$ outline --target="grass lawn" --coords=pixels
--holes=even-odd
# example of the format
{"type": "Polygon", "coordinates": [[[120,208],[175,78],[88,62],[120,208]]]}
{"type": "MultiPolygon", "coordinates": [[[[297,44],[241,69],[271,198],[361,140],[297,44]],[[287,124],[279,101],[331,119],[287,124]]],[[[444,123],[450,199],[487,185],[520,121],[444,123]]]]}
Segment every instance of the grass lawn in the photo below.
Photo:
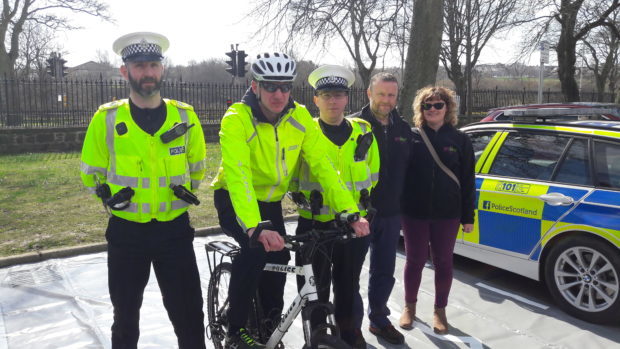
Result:
{"type": "MultiPolygon", "coordinates": [[[[107,222],[107,216],[100,201],[86,191],[81,182],[79,175],[80,153],[46,153],[0,156],[0,257],[36,251],[105,241],[104,233],[107,222]]],[[[213,204],[212,191],[209,186],[217,171],[220,160],[220,149],[218,143],[208,143],[207,148],[207,171],[206,176],[197,194],[202,204],[190,207],[190,215],[194,227],[198,228],[217,225],[217,218],[213,204]]],[[[287,213],[293,212],[291,203],[285,203],[287,213]]]]}

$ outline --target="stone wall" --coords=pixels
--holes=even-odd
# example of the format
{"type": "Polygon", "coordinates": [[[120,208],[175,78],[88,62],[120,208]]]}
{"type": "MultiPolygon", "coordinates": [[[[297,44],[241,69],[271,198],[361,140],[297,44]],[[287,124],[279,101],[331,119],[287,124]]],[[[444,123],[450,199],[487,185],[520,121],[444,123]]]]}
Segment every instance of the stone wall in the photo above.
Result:
{"type": "MultiPolygon", "coordinates": [[[[0,154],[13,154],[43,152],[62,152],[77,151],[81,150],[86,130],[84,127],[75,127],[73,128],[24,129],[0,129],[0,154]]],[[[207,142],[217,142],[220,124],[202,125],[207,142]]]]}

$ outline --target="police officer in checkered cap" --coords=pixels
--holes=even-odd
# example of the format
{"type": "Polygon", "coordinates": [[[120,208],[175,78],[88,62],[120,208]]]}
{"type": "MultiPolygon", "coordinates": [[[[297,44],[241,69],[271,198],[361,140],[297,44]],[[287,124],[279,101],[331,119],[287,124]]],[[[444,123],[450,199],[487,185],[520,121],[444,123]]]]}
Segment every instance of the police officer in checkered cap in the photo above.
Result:
{"type": "Polygon", "coordinates": [[[82,151],[81,177],[85,186],[99,197],[110,216],[106,230],[109,297],[114,308],[111,335],[112,348],[137,348],[139,337],[139,319],[144,290],[149,278],[151,267],[154,269],[168,315],[178,339],[178,348],[205,349],[203,302],[200,279],[193,247],[194,230],[191,225],[187,210],[190,204],[198,204],[199,200],[192,200],[191,193],[197,189],[205,173],[205,140],[199,119],[191,106],[182,102],[161,98],[160,91],[163,71],[162,58],[170,43],[163,35],[148,32],[126,34],[113,43],[113,50],[122,57],[121,75],[129,82],[129,98],[117,100],[100,106],[91,121],[86,134],[82,151]]]}
{"type": "MultiPolygon", "coordinates": [[[[323,65],[313,71],[308,77],[308,81],[315,90],[314,102],[319,110],[319,116],[315,120],[327,141],[326,152],[336,168],[342,182],[347,184],[348,194],[360,209],[361,221],[367,223],[366,218],[369,207],[365,205],[374,186],[377,182],[380,163],[378,148],[371,131],[371,125],[364,120],[357,118],[345,118],[344,114],[349,100],[349,90],[355,80],[353,72],[345,67],[337,65],[323,65]]],[[[354,311],[356,304],[363,304],[359,291],[359,278],[368,246],[368,234],[358,234],[358,238],[323,246],[329,250],[324,254],[316,254],[312,262],[316,280],[319,300],[326,303],[330,298],[330,285],[334,284],[334,315],[342,339],[353,348],[366,348],[366,343],[361,331],[361,323],[357,321],[354,311]],[[326,260],[325,255],[332,256],[326,260]]],[[[335,212],[325,204],[318,215],[314,215],[308,210],[300,208],[296,234],[303,234],[315,228],[328,229],[333,223],[335,212]]],[[[299,191],[309,200],[311,191],[319,184],[306,162],[302,162],[293,178],[298,178],[298,183],[293,183],[289,186],[292,190],[299,191]]],[[[313,314],[311,321],[312,329],[325,323],[325,315],[313,314]]]]}

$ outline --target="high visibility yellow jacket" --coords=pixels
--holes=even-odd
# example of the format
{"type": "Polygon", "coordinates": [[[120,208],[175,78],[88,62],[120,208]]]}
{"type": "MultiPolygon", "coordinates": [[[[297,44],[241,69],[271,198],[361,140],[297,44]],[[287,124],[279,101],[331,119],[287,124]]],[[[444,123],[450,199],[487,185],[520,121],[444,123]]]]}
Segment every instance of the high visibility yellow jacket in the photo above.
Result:
{"type": "Polygon", "coordinates": [[[327,143],[308,111],[304,106],[295,102],[287,107],[288,109],[275,125],[260,121],[254,117],[250,105],[243,103],[235,103],[227,111],[222,120],[219,134],[222,154],[221,166],[217,175],[212,184],[213,189],[223,188],[229,191],[239,225],[245,230],[255,227],[261,220],[257,201],[270,202],[280,201],[288,189],[294,170],[298,165],[301,157],[307,162],[311,172],[315,173],[318,179],[326,189],[323,194],[324,200],[338,211],[359,212],[356,205],[343,182],[339,178],[333,164],[326,154],[327,143]]]}
{"type": "MultiPolygon", "coordinates": [[[[373,141],[364,159],[356,162],[354,156],[358,137],[373,130],[369,122],[359,118],[346,118],[345,122],[349,123],[352,128],[351,134],[343,145],[339,146],[330,141],[322,132],[321,135],[326,141],[328,145],[327,149],[328,155],[336,166],[341,179],[347,187],[350,194],[358,204],[362,216],[366,216],[366,211],[360,203],[361,191],[366,188],[369,194],[378,181],[380,165],[380,157],[377,143],[373,135],[373,141]]],[[[309,202],[311,190],[325,191],[323,187],[314,174],[310,171],[307,163],[302,161],[295,172],[290,188],[291,191],[301,191],[309,202]]],[[[314,216],[315,220],[323,222],[333,220],[338,211],[324,203],[319,215],[314,216]]],[[[300,216],[309,219],[313,218],[311,213],[308,209],[298,208],[300,216]]],[[[318,118],[314,120],[318,124],[318,118]]]]}
{"type": "Polygon", "coordinates": [[[113,195],[124,187],[131,187],[135,193],[128,208],[121,210],[112,210],[112,214],[121,218],[136,222],[146,222],[156,219],[160,221],[170,221],[187,211],[188,203],[176,197],[168,185],[173,184],[182,185],[191,190],[197,189],[206,172],[205,163],[206,150],[204,136],[200,122],[192,107],[179,101],[164,99],[166,106],[166,119],[161,128],[152,136],[140,128],[134,121],[131,115],[128,100],[124,99],[102,105],[95,114],[87,130],[82,150],[81,177],[85,186],[94,193],[96,185],[95,175],[101,183],[107,183],[113,195]],[[160,140],[160,135],[172,128],[175,124],[185,122],[191,126],[186,134],[165,144],[160,140]]]}

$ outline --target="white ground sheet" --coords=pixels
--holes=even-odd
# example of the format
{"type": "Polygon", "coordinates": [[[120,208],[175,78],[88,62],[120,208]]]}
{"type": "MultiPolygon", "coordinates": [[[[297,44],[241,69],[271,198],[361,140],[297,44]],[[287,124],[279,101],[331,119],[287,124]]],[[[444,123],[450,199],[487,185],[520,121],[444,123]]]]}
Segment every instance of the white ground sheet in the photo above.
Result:
{"type": "MultiPolygon", "coordinates": [[[[364,333],[370,348],[515,348],[620,348],[620,327],[593,325],[569,317],[556,308],[545,292],[528,293],[528,289],[543,288],[539,284],[512,274],[472,262],[458,260],[448,311],[448,317],[452,326],[451,335],[436,336],[428,326],[432,323],[433,285],[433,272],[428,264],[425,270],[418,305],[418,322],[413,330],[405,331],[406,345],[393,346],[375,337],[364,328],[364,333]]],[[[110,348],[110,328],[112,320],[112,309],[108,295],[106,257],[104,252],[0,269],[0,349],[45,348],[63,349],[110,348]]],[[[176,340],[162,303],[155,276],[151,275],[145,294],[141,315],[141,326],[140,348],[176,348],[176,340]]],[[[396,326],[403,302],[402,274],[404,259],[401,251],[397,259],[396,284],[388,305],[392,311],[391,320],[396,326]]],[[[205,298],[209,273],[204,247],[205,241],[229,239],[221,235],[196,238],[194,242],[205,298]]],[[[298,319],[284,339],[287,348],[302,348],[301,323],[298,319]]],[[[285,307],[296,292],[295,280],[290,276],[287,285],[285,307]]],[[[362,275],[362,292],[365,300],[368,271],[368,257],[362,275]]],[[[207,347],[212,348],[211,342],[207,342],[207,347]]]]}

